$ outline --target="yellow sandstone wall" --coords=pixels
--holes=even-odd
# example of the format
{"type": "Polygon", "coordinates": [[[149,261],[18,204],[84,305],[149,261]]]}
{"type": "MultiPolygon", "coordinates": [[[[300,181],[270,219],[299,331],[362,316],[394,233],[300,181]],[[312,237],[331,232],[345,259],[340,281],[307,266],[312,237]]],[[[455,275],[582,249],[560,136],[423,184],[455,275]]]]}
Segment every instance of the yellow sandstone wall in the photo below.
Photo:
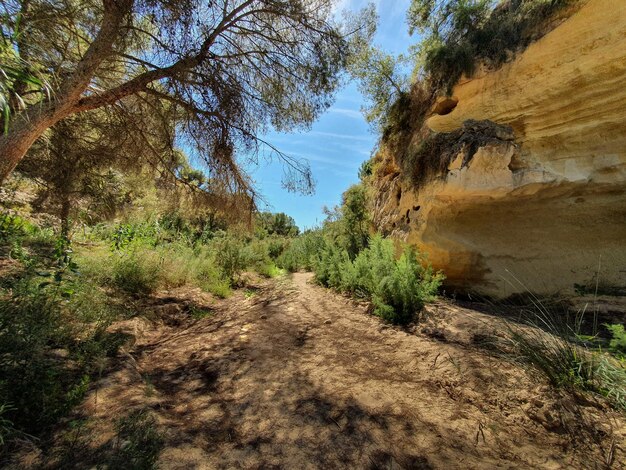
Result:
{"type": "Polygon", "coordinates": [[[576,285],[593,285],[600,263],[600,291],[626,290],[626,0],[590,0],[570,17],[498,70],[480,72],[470,80],[462,80],[453,90],[453,98],[459,102],[450,114],[430,116],[425,125],[437,132],[448,132],[460,128],[467,119],[486,120],[512,127],[516,140],[491,143],[480,149],[466,167],[461,168],[461,156],[450,165],[447,178],[433,181],[416,190],[409,187],[400,175],[392,172],[376,181],[375,221],[387,232],[423,248],[434,265],[447,273],[449,287],[502,297],[523,290],[571,293],[576,285]]]}

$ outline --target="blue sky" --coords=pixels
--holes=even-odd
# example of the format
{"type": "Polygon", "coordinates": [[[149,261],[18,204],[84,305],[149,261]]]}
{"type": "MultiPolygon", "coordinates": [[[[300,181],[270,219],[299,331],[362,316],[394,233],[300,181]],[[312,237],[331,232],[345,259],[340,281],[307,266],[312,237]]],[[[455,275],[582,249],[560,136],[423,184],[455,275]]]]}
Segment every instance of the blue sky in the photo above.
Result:
{"type": "MultiPolygon", "coordinates": [[[[287,213],[294,218],[301,229],[316,225],[324,219],[323,206],[331,207],[339,203],[343,192],[352,184],[358,182],[358,170],[361,164],[370,157],[378,137],[373,134],[360,112],[363,99],[353,82],[337,93],[335,104],[312,126],[309,132],[286,134],[271,133],[265,138],[283,152],[292,156],[308,160],[316,183],[315,194],[307,196],[288,192],[281,185],[283,169],[279,162],[261,163],[250,171],[257,188],[269,206],[261,209],[287,213]]],[[[410,0],[378,0],[373,2],[378,9],[379,23],[374,43],[389,52],[403,53],[411,42],[406,27],[405,16],[410,0]]],[[[356,10],[372,2],[365,0],[339,0],[337,9],[356,10]]]]}

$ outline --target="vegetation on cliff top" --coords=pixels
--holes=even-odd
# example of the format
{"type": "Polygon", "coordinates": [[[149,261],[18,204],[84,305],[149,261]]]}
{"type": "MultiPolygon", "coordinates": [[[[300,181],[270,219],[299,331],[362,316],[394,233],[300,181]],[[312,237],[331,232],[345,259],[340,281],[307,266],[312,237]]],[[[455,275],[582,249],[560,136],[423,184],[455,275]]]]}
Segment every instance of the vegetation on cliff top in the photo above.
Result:
{"type": "MultiPolygon", "coordinates": [[[[447,158],[436,151],[442,149],[438,143],[442,138],[430,135],[423,128],[424,120],[432,110],[438,96],[451,93],[453,87],[463,75],[471,77],[479,65],[496,69],[552,28],[559,13],[580,0],[413,0],[407,14],[407,21],[411,34],[419,33],[419,42],[411,48],[408,55],[395,57],[373,47],[365,48],[350,62],[350,70],[359,81],[360,91],[370,100],[364,111],[367,120],[380,130],[382,145],[388,147],[401,167],[405,176],[417,185],[434,176],[445,174],[441,169],[447,158]],[[413,67],[413,73],[410,80],[406,71],[413,67]]],[[[459,147],[450,137],[445,136],[451,147],[459,147]]]]}
{"type": "Polygon", "coordinates": [[[419,32],[423,38],[416,47],[418,74],[426,77],[434,89],[449,93],[463,74],[470,78],[480,63],[491,67],[498,67],[508,60],[516,53],[544,34],[549,22],[561,10],[578,0],[509,0],[505,1],[487,0],[413,0],[409,9],[407,17],[410,33],[419,32]]]}

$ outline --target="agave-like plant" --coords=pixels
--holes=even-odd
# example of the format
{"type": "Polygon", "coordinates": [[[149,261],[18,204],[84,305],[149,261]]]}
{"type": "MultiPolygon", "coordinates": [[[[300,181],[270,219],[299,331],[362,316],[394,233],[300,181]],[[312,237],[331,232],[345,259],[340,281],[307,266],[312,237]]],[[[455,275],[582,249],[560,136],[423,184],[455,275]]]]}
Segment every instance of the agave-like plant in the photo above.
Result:
{"type": "Polygon", "coordinates": [[[3,37],[0,43],[0,114],[2,118],[3,132],[7,134],[12,114],[26,107],[25,94],[43,95],[44,99],[50,99],[52,88],[46,79],[37,71],[38,67],[21,58],[14,45],[20,33],[17,26],[10,38],[3,37]]]}

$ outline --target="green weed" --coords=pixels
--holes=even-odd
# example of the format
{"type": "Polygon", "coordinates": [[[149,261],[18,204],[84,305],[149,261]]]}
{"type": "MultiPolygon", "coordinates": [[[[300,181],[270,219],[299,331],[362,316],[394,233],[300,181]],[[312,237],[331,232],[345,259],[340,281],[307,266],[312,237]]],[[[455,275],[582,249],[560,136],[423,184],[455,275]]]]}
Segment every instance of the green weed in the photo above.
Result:
{"type": "Polygon", "coordinates": [[[189,311],[190,316],[195,319],[197,320],[210,317],[214,315],[214,312],[208,309],[203,309],[195,307],[192,307],[189,311]]]}
{"type": "Polygon", "coordinates": [[[108,464],[110,469],[125,469],[148,470],[155,469],[159,455],[163,446],[163,438],[156,428],[157,426],[156,419],[147,411],[142,410],[133,412],[119,420],[116,425],[117,436],[114,445],[114,453],[108,464]]]}

